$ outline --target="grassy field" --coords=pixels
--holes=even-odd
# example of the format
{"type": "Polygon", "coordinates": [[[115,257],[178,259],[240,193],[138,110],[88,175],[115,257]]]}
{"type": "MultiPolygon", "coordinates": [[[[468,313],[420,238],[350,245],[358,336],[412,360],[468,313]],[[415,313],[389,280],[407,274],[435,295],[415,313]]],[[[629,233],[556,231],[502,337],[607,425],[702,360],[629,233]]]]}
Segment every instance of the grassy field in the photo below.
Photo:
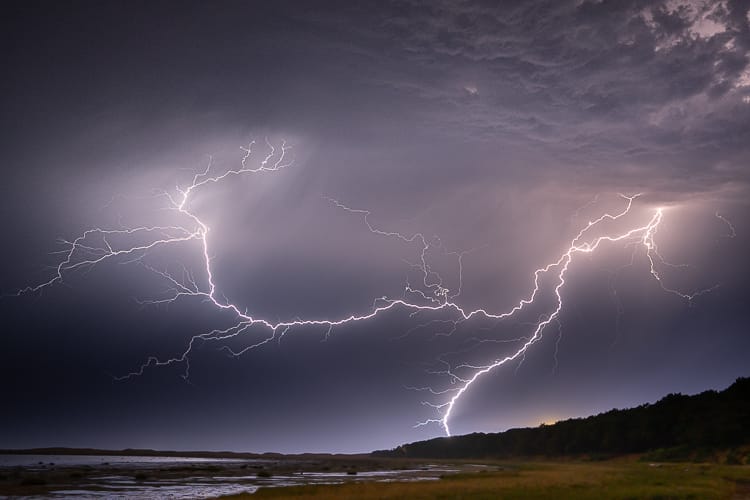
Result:
{"type": "Polygon", "coordinates": [[[234,499],[274,498],[365,499],[402,498],[407,499],[475,499],[517,498],[522,499],[693,499],[750,499],[750,466],[742,465],[737,466],[687,463],[652,464],[628,460],[603,462],[581,462],[507,463],[497,464],[499,470],[446,476],[436,481],[388,483],[369,482],[327,485],[274,488],[262,488],[253,495],[247,494],[224,497],[234,499]]]}
{"type": "Polygon", "coordinates": [[[222,498],[251,500],[268,498],[365,499],[493,499],[497,498],[554,499],[750,499],[750,463],[733,465],[733,455],[716,455],[711,462],[650,462],[642,456],[629,456],[596,461],[590,459],[493,461],[465,460],[426,460],[329,455],[325,456],[289,457],[261,462],[256,460],[206,463],[161,463],[130,465],[103,464],[94,466],[45,464],[28,467],[0,467],[0,495],[40,496],[72,491],[114,495],[136,493],[145,498],[166,497],[176,488],[182,493],[192,490],[195,496],[222,495],[240,491],[258,491],[222,498]],[[316,482],[344,481],[338,485],[310,484],[316,482]],[[392,478],[394,482],[382,482],[382,478],[392,478]],[[300,484],[300,486],[277,486],[280,484],[300,484]]]}

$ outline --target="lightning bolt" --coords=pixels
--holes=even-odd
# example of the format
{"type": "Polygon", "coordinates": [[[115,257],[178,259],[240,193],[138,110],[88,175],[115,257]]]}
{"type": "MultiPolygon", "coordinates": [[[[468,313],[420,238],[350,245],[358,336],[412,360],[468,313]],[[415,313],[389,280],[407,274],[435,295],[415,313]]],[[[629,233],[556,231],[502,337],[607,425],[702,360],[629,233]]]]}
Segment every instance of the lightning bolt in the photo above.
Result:
{"type": "MultiPolygon", "coordinates": [[[[624,205],[619,211],[600,215],[583,226],[557,258],[534,271],[530,292],[506,311],[490,311],[484,308],[469,309],[457,303],[463,287],[463,257],[472,251],[447,251],[437,237],[429,238],[422,233],[405,234],[382,229],[372,223],[370,211],[351,207],[333,198],[327,198],[336,208],[361,218],[369,233],[418,246],[418,262],[409,264],[420,273],[419,285],[414,286],[407,281],[401,298],[378,297],[368,310],[332,319],[311,319],[297,318],[281,321],[272,321],[250,313],[221,295],[214,278],[210,248],[210,228],[191,206],[193,195],[207,185],[220,183],[231,177],[275,172],[294,165],[285,141],[278,148],[265,139],[265,155],[252,168],[254,141],[242,148],[243,156],[239,167],[217,173],[211,160],[202,171],[195,173],[187,186],[157,192],[155,196],[164,201],[164,207],[174,213],[176,221],[173,225],[122,227],[118,229],[92,228],[73,239],[61,241],[67,247],[49,280],[15,291],[16,296],[41,292],[46,288],[62,282],[70,274],[110,261],[139,264],[163,280],[168,286],[166,297],[139,301],[143,304],[162,304],[190,298],[205,301],[218,310],[228,312],[235,320],[231,326],[193,335],[180,355],[165,360],[151,356],[136,370],[115,378],[121,380],[141,375],[149,368],[180,363],[185,365],[184,378],[189,376],[191,351],[198,342],[220,342],[222,350],[235,357],[281,338],[292,329],[302,327],[320,327],[326,330],[326,339],[333,329],[348,324],[367,321],[396,308],[410,311],[410,315],[445,312],[449,319],[432,319],[407,331],[443,324],[453,326],[436,336],[454,335],[459,324],[477,318],[499,323],[515,316],[537,302],[542,292],[542,280],[551,281],[554,304],[532,324],[528,335],[512,340],[480,339],[479,344],[517,342],[521,345],[510,353],[483,364],[464,363],[454,367],[445,359],[437,360],[446,367],[429,373],[450,377],[453,387],[440,390],[427,387],[409,387],[439,397],[448,397],[442,403],[422,402],[437,412],[438,417],[417,423],[416,427],[438,423],[450,437],[449,421],[458,402],[477,380],[500,367],[517,360],[522,361],[530,347],[540,340],[549,325],[557,325],[560,333],[560,316],[564,303],[563,291],[571,264],[577,257],[595,252],[602,246],[621,242],[642,248],[648,262],[650,275],[664,291],[690,303],[696,297],[715,288],[686,293],[667,286],[658,270],[663,266],[672,266],[660,255],[655,238],[665,212],[665,208],[655,208],[646,222],[618,231],[606,231],[606,225],[624,220],[633,214],[633,206],[641,195],[620,195],[624,205]],[[160,247],[179,245],[191,242],[198,244],[202,262],[201,277],[183,267],[181,276],[150,266],[144,259],[149,252],[160,247]],[[441,252],[456,259],[458,281],[455,292],[430,264],[431,252],[441,252]],[[239,350],[232,349],[225,343],[255,328],[266,330],[266,336],[239,350]],[[468,376],[458,376],[458,370],[470,372],[468,376]]],[[[717,217],[727,224],[735,235],[733,225],[717,213],[717,217]]],[[[596,203],[597,197],[579,211],[596,203]]]]}

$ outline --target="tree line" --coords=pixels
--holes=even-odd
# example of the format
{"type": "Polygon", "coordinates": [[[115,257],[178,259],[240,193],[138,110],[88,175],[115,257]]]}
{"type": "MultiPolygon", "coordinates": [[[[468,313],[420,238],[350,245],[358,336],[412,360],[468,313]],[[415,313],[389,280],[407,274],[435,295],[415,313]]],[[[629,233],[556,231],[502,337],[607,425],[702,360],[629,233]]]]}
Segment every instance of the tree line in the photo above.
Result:
{"type": "Polygon", "coordinates": [[[534,428],[511,429],[501,433],[477,433],[461,436],[439,438],[402,445],[394,449],[373,452],[375,456],[426,458],[505,458],[517,456],[558,456],[592,454],[611,455],[671,450],[680,456],[698,449],[721,449],[750,444],[750,378],[739,378],[728,388],[719,392],[711,390],[695,395],[670,394],[653,404],[644,404],[634,408],[621,410],[615,409],[597,415],[584,418],[574,418],[534,428]]]}

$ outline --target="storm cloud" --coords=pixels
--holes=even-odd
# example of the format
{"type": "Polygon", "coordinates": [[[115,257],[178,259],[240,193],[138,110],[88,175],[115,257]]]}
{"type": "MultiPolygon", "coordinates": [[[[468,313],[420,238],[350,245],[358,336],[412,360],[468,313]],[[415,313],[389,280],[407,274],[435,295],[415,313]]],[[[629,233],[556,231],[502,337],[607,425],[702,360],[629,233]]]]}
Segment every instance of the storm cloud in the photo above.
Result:
{"type": "MultiPolygon", "coordinates": [[[[668,206],[656,238],[668,264],[659,271],[671,288],[711,291],[688,301],[664,291],[652,277],[644,254],[613,245],[573,263],[561,315],[523,360],[493,372],[469,391],[451,417],[455,432],[492,431],[643,403],[671,392],[722,388],[747,372],[748,214],[750,139],[749,2],[684,0],[469,2],[400,0],[385,2],[19,2],[6,7],[2,20],[5,76],[0,87],[3,164],[0,207],[5,219],[0,258],[0,291],[7,293],[46,280],[58,259],[56,238],[70,240],[92,226],[113,228],[171,220],[153,193],[184,185],[210,161],[217,172],[240,165],[248,141],[292,144],[295,164],[275,173],[234,178],[195,194],[194,207],[211,228],[212,267],[219,290],[227,299],[271,321],[339,316],[370,310],[375,298],[400,296],[415,279],[420,245],[369,233],[362,217],[339,209],[328,198],[371,213],[368,221],[385,230],[424,234],[432,245],[428,258],[464,307],[506,310],[530,293],[536,268],[556,259],[588,220],[622,207],[622,194],[639,194],[635,217],[668,206]],[[455,255],[464,251],[460,276],[455,255]]],[[[442,434],[441,426],[412,427],[434,416],[437,399],[417,387],[451,388],[445,366],[483,362],[506,353],[526,334],[533,314],[510,324],[467,322],[453,330],[448,315],[394,310],[371,322],[332,329],[302,327],[236,359],[209,342],[194,349],[186,382],[183,365],[146,370],[143,376],[116,382],[153,355],[163,358],[180,355],[194,334],[226,326],[227,317],[204,303],[142,304],[169,288],[140,263],[113,263],[72,274],[42,293],[0,298],[0,371],[5,411],[0,418],[0,448],[55,445],[265,451],[366,451],[442,434]]],[[[149,265],[190,269],[200,279],[201,253],[186,245],[151,254],[149,265]]],[[[240,349],[265,337],[252,330],[231,345],[240,349]]]]}

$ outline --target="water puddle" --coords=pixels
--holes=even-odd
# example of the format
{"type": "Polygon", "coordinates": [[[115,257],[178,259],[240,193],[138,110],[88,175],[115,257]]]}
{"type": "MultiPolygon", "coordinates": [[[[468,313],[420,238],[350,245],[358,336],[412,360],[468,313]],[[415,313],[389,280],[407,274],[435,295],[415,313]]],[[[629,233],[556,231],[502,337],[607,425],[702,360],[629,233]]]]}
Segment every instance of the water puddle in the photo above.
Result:
{"type": "MultiPolygon", "coordinates": [[[[21,490],[11,498],[103,499],[128,499],[155,498],[188,499],[214,498],[225,495],[256,492],[260,487],[275,487],[369,481],[382,482],[436,481],[443,475],[485,467],[481,465],[452,466],[444,464],[417,464],[397,469],[388,468],[393,463],[351,462],[340,462],[320,460],[253,460],[187,459],[176,457],[136,457],[36,456],[5,458],[0,457],[0,470],[7,478],[16,475],[18,484],[23,485],[24,479],[38,481],[30,484],[42,485],[38,490],[46,493],[28,495],[21,490]]],[[[0,489],[0,499],[5,498],[0,489]]]]}

